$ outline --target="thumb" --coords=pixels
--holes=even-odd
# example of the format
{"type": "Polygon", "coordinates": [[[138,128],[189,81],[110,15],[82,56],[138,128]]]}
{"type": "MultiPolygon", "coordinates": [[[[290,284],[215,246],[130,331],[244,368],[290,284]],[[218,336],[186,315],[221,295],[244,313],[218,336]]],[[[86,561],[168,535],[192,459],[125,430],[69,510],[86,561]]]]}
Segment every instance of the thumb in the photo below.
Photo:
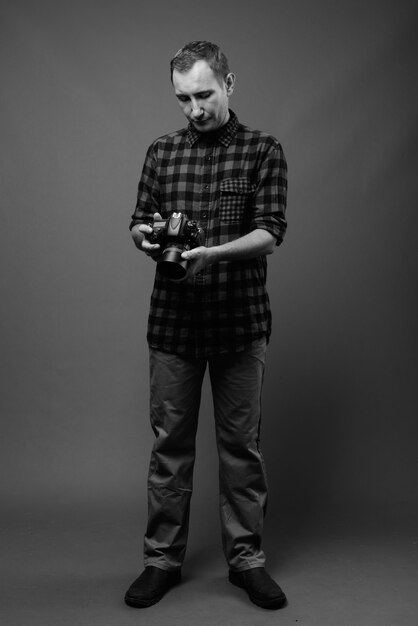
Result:
{"type": "Polygon", "coordinates": [[[202,251],[201,247],[197,247],[187,251],[184,251],[181,255],[183,259],[188,260],[193,260],[199,258],[201,255],[202,251]]]}
{"type": "Polygon", "coordinates": [[[155,212],[153,216],[154,221],[158,220],[162,220],[162,217],[160,213],[156,212],[155,212]]]}

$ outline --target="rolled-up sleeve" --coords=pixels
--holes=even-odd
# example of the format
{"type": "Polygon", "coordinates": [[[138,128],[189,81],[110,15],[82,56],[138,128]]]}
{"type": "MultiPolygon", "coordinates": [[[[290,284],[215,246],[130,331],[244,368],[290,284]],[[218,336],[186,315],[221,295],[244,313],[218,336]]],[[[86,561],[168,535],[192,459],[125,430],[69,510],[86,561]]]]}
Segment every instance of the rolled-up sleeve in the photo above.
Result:
{"type": "Polygon", "coordinates": [[[254,194],[252,222],[252,228],[257,230],[257,228],[266,230],[275,236],[277,246],[282,242],[287,228],[286,214],[287,196],[287,165],[283,150],[279,143],[275,142],[265,153],[259,168],[256,189],[254,194]]]}
{"type": "Polygon", "coordinates": [[[147,151],[138,187],[136,207],[131,219],[129,227],[131,230],[136,224],[149,223],[152,219],[154,213],[159,211],[160,203],[160,195],[158,178],[157,163],[154,144],[152,144],[147,151]]]}

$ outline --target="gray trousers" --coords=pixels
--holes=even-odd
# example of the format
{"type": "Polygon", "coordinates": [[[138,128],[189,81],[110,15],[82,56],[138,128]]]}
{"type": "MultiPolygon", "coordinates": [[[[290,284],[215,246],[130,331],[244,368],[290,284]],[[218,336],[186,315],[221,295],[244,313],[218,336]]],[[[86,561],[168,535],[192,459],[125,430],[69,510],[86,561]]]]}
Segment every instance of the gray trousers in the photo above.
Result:
{"type": "Polygon", "coordinates": [[[237,571],[264,566],[265,557],[261,547],[263,523],[267,499],[267,487],[264,463],[259,447],[261,407],[261,393],[265,363],[266,343],[264,338],[255,342],[243,352],[198,359],[188,359],[150,349],[150,364],[151,400],[150,404],[151,424],[156,437],[151,456],[148,483],[148,523],[144,543],[145,564],[169,570],[181,567],[186,549],[195,457],[195,443],[203,377],[208,363],[213,397],[219,467],[220,513],[223,549],[230,569],[237,571]]]}

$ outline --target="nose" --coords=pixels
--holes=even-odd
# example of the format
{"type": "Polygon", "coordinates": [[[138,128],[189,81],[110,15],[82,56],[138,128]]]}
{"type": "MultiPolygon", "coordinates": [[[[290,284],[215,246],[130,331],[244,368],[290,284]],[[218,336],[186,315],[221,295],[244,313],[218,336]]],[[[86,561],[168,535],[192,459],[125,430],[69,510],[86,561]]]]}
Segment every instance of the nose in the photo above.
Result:
{"type": "Polygon", "coordinates": [[[199,106],[195,103],[192,103],[191,107],[191,116],[194,120],[198,120],[204,116],[204,110],[199,106]]]}

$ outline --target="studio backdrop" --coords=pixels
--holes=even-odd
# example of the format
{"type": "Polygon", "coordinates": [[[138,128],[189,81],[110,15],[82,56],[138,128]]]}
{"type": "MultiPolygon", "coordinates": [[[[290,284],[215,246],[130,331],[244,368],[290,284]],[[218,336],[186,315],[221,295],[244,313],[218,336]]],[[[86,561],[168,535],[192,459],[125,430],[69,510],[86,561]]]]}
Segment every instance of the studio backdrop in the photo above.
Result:
{"type": "MultiPolygon", "coordinates": [[[[3,0],[0,5],[1,137],[1,396],[1,462],[0,483],[2,507],[31,509],[87,503],[145,503],[145,480],[153,434],[148,423],[148,356],[145,334],[155,264],[134,249],[128,229],[146,148],[156,137],[184,126],[185,121],[172,93],[168,61],[186,41],[212,39],[224,49],[238,80],[230,105],[244,124],[270,132],[281,141],[289,164],[288,233],[282,246],[269,258],[268,284],[274,316],[264,389],[262,438],[272,492],[272,511],[317,511],[342,508],[377,510],[399,508],[415,511],[417,487],[416,325],[417,169],[415,60],[417,56],[415,5],[411,1],[297,0],[280,2],[214,1],[203,6],[180,0],[174,2],[3,0]]],[[[195,498],[196,515],[208,515],[203,505],[216,495],[217,467],[210,393],[206,384],[202,402],[195,498]]]]}

